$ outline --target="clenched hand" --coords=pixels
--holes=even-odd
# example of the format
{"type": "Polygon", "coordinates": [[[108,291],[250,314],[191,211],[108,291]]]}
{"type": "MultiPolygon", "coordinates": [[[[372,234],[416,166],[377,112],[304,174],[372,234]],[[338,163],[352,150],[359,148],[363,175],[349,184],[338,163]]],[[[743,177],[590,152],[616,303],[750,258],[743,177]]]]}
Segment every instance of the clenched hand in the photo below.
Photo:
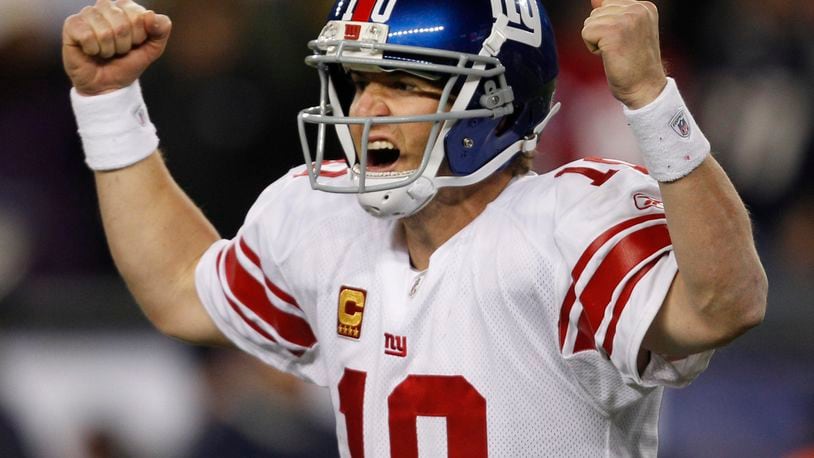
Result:
{"type": "Polygon", "coordinates": [[[622,0],[592,0],[593,10],[585,22],[582,32],[583,40],[590,51],[602,57],[606,75],[610,89],[615,97],[632,109],[640,108],[655,99],[661,92],[667,83],[660,52],[658,24],[659,20],[656,6],[648,1],[622,0]]]}
{"type": "Polygon", "coordinates": [[[80,12],[67,18],[64,24],[62,55],[65,70],[78,92],[84,95],[98,95],[128,86],[138,79],[145,69],[162,54],[168,41],[172,25],[169,17],[155,13],[130,0],[97,0],[96,5],[83,8],[80,12]]]}

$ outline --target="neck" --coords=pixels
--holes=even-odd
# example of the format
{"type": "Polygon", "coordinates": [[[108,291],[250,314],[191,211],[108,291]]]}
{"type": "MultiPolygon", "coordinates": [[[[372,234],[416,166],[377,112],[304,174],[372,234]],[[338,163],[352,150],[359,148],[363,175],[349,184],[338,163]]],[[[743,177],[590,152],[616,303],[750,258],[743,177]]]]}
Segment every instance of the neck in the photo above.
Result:
{"type": "Polygon", "coordinates": [[[438,193],[428,205],[416,214],[401,220],[411,263],[416,269],[423,270],[428,268],[431,255],[442,245],[481,214],[489,203],[496,199],[509,183],[512,177],[511,171],[505,170],[493,175],[481,182],[470,186],[459,188],[452,187],[440,189],[438,193]]]}

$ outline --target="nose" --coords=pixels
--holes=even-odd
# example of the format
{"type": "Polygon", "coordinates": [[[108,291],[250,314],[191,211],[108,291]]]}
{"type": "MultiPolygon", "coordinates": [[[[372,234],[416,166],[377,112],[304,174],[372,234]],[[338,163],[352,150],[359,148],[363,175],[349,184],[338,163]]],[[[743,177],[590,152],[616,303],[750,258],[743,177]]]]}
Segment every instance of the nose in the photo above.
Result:
{"type": "Polygon", "coordinates": [[[358,89],[351,106],[350,115],[364,117],[376,117],[387,116],[391,114],[387,103],[386,92],[386,88],[382,85],[375,82],[370,82],[364,86],[364,88],[358,89]]]}

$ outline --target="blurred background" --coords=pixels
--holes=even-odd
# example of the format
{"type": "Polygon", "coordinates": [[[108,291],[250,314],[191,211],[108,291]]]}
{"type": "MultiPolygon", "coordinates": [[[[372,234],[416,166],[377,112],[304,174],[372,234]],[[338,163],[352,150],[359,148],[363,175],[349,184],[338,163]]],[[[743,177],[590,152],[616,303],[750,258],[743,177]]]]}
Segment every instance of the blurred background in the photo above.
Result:
{"type": "MultiPolygon", "coordinates": [[[[118,277],[108,255],[96,207],[91,173],[85,168],[68,99],[69,84],[62,71],[59,49],[62,20],[91,1],[69,0],[0,0],[0,457],[316,457],[337,456],[328,392],[301,384],[236,352],[191,348],[161,336],[148,325],[118,277]]],[[[662,17],[662,40],[666,64],[753,214],[758,245],[770,279],[769,309],[764,325],[719,352],[709,370],[694,384],[684,390],[667,392],[662,412],[660,457],[814,457],[814,183],[814,40],[814,3],[810,0],[711,0],[703,2],[657,1],[662,17]]],[[[172,173],[225,236],[232,237],[256,196],[266,185],[302,161],[296,130],[296,112],[318,101],[318,78],[303,62],[306,41],[316,37],[330,2],[325,0],[153,0],[147,6],[171,15],[175,28],[166,54],[141,80],[172,173]]],[[[535,168],[543,172],[580,156],[597,155],[640,162],[635,143],[606,87],[600,61],[585,50],[579,33],[590,2],[547,0],[557,30],[562,68],[557,96],[565,108],[545,133],[535,168]]]]}

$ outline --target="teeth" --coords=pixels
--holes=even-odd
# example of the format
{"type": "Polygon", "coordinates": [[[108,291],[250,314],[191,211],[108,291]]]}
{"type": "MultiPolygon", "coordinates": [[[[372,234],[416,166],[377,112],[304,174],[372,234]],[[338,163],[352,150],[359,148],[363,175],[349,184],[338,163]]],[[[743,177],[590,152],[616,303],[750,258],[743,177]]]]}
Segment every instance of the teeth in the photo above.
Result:
{"type": "Polygon", "coordinates": [[[386,141],[376,141],[368,143],[368,150],[396,149],[395,145],[390,142],[386,141]]]}
{"type": "MultiPolygon", "coordinates": [[[[397,178],[406,177],[411,175],[415,173],[418,169],[411,169],[413,170],[400,171],[378,172],[366,171],[366,176],[369,178],[397,178]]],[[[352,173],[358,177],[361,173],[361,169],[359,164],[355,164],[352,168],[352,173]]]]}

